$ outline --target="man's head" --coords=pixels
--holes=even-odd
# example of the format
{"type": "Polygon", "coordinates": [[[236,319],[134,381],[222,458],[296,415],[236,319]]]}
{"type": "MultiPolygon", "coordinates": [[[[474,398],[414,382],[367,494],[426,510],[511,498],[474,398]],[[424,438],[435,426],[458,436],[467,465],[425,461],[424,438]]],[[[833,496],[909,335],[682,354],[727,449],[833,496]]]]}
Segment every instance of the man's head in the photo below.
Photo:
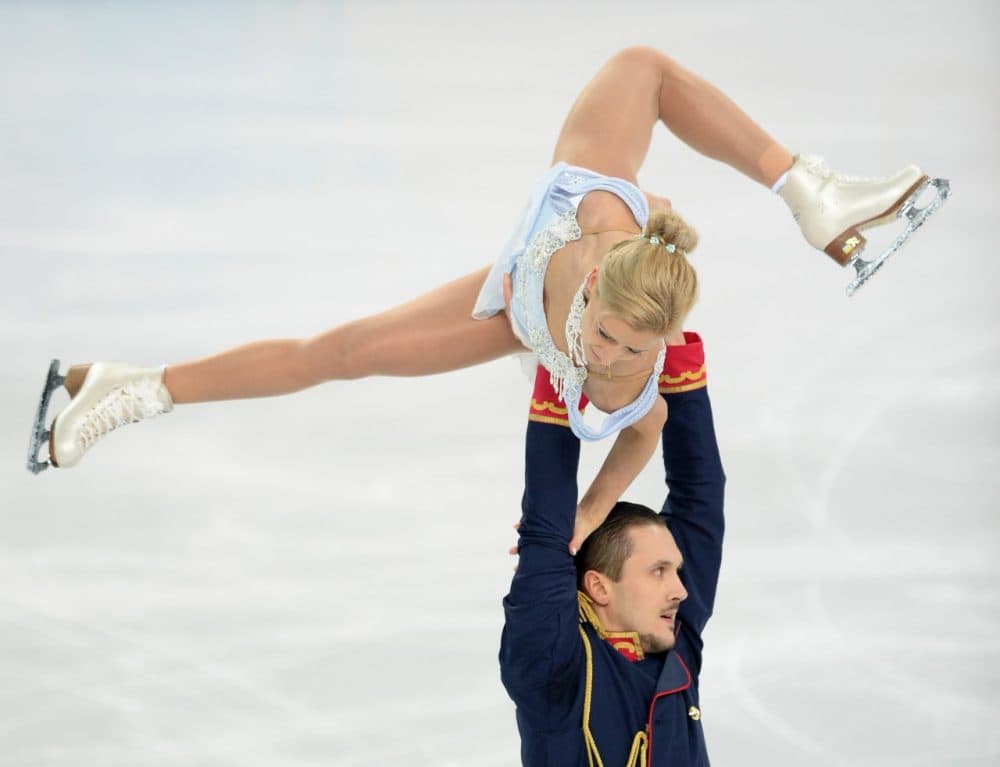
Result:
{"type": "Polygon", "coordinates": [[[659,652],[672,648],[675,640],[674,629],[678,606],[687,596],[687,592],[680,580],[678,572],[682,564],[681,554],[663,518],[645,506],[620,501],[601,525],[586,539],[576,557],[579,588],[592,599],[596,613],[608,632],[637,632],[644,652],[659,652]]]}

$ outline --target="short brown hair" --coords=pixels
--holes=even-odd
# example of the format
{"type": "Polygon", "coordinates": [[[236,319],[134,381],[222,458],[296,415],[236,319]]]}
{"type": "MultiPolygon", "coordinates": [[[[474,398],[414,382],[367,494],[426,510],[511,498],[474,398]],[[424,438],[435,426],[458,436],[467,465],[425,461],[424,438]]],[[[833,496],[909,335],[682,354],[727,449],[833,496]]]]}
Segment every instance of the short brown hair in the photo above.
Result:
{"type": "Polygon", "coordinates": [[[583,575],[588,571],[593,570],[605,575],[615,582],[620,580],[624,564],[632,552],[633,546],[629,532],[632,528],[647,525],[666,525],[665,519],[646,506],[629,502],[619,501],[608,515],[604,522],[585,540],[575,558],[578,580],[578,587],[582,588],[583,575]]]}

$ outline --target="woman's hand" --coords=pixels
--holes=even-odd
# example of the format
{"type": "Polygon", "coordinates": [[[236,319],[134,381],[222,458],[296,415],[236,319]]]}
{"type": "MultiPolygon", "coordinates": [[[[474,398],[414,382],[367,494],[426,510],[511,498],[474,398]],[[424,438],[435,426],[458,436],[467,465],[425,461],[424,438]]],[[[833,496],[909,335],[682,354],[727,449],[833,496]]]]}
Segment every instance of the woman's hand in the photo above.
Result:
{"type": "Polygon", "coordinates": [[[574,528],[574,533],[569,546],[570,553],[575,556],[586,539],[606,518],[611,509],[600,510],[587,506],[582,503],[578,505],[574,528]]]}
{"type": "MultiPolygon", "coordinates": [[[[602,515],[583,508],[578,505],[574,529],[574,534],[569,547],[571,554],[575,556],[586,539],[606,518],[607,512],[602,515]]],[[[508,549],[508,554],[515,557],[519,554],[518,546],[515,544],[508,549]]],[[[521,523],[516,523],[513,527],[518,530],[521,523]]],[[[517,568],[515,564],[515,572],[517,568]]]]}
{"type": "MultiPolygon", "coordinates": [[[[570,552],[574,557],[586,539],[606,518],[607,512],[603,515],[585,509],[578,505],[574,529],[574,534],[569,546],[570,552]]],[[[516,544],[508,548],[508,554],[515,557],[520,553],[516,544]]],[[[516,531],[521,524],[518,523],[513,526],[516,531]]]]}
{"type": "Polygon", "coordinates": [[[646,196],[650,210],[661,209],[661,208],[668,209],[672,209],[671,201],[667,198],[658,196],[645,191],[642,192],[646,196]]]}

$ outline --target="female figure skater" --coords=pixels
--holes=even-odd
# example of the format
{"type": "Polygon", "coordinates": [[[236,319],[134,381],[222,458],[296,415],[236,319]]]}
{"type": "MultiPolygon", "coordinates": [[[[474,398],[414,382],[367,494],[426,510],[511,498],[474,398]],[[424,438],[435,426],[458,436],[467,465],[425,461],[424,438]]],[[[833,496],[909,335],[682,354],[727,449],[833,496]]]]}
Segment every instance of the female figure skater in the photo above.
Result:
{"type": "Polygon", "coordinates": [[[73,467],[97,440],[118,426],[171,410],[177,404],[285,394],[326,382],[374,375],[407,376],[430,375],[488,361],[528,348],[538,356],[568,408],[574,433],[587,440],[618,434],[604,464],[580,505],[596,527],[655,450],[667,412],[656,388],[668,338],[683,344],[680,328],[696,297],[697,279],[688,259],[698,237],[664,200],[638,190],[635,182],[658,120],[697,152],[725,163],[785,198],[807,240],[844,264],[864,242],[859,230],[888,218],[912,202],[928,178],[913,165],[883,180],[845,179],[816,161],[794,156],[716,88],[655,49],[633,46],[612,57],[583,91],[571,109],[556,144],[552,169],[534,186],[524,218],[500,260],[399,307],[336,327],[310,338],[257,341],[207,358],[151,369],[108,363],[71,367],[64,379],[53,362],[34,430],[29,468],[37,472],[48,465],[37,460],[39,445],[48,438],[51,465],[73,467]],[[46,433],[44,422],[49,395],[62,383],[73,398],[46,433]],[[609,415],[600,429],[591,429],[578,417],[581,394],[609,415]]]}

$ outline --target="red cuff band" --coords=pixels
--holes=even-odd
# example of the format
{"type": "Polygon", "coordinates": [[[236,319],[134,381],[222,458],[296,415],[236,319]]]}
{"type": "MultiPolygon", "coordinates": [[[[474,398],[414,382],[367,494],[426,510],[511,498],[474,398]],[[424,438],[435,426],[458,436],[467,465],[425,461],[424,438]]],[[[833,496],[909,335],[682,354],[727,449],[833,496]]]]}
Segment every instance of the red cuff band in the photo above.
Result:
{"type": "MultiPolygon", "coordinates": [[[[535,383],[529,411],[529,420],[560,425],[569,426],[568,408],[562,398],[557,395],[550,381],[550,373],[541,365],[537,365],[535,383]]],[[[581,395],[580,409],[581,413],[589,402],[585,395],[581,395]]]]}
{"type": "Polygon", "coordinates": [[[707,382],[703,343],[699,334],[688,331],[684,331],[685,345],[668,346],[664,367],[659,379],[659,390],[661,394],[679,393],[705,387],[707,382]]]}

